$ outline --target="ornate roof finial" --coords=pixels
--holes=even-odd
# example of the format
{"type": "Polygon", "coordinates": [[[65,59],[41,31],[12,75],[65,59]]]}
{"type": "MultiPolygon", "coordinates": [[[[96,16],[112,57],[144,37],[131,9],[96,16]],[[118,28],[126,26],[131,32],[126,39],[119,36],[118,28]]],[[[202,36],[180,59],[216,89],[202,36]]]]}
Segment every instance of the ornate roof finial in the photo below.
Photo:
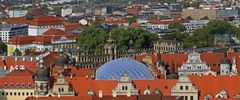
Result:
{"type": "Polygon", "coordinates": [[[40,57],[39,64],[39,68],[44,68],[44,62],[43,57],[40,57]]]}

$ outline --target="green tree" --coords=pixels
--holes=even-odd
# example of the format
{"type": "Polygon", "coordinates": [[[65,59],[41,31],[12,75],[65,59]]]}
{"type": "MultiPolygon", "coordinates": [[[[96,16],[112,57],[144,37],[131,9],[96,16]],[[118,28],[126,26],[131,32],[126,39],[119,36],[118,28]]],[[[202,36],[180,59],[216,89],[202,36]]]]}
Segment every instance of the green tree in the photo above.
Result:
{"type": "Polygon", "coordinates": [[[174,29],[178,31],[178,32],[182,32],[186,30],[185,26],[179,22],[174,22],[169,24],[169,29],[174,29]]]}
{"type": "MultiPolygon", "coordinates": [[[[113,41],[117,46],[118,50],[123,51],[123,50],[127,50],[131,47],[129,43],[131,39],[133,42],[133,44],[132,45],[134,49],[147,48],[149,48],[153,46],[153,41],[157,40],[158,38],[157,34],[151,33],[140,28],[131,27],[126,29],[122,28],[114,28],[110,31],[111,35],[111,38],[115,41],[113,41]]],[[[98,52],[102,51],[103,48],[106,43],[106,39],[108,39],[109,35],[101,28],[97,28],[96,26],[92,26],[87,28],[81,33],[80,33],[78,41],[78,44],[81,48],[86,50],[87,52],[92,53],[96,51],[98,52]]]]}
{"type": "Polygon", "coordinates": [[[22,54],[18,48],[16,48],[13,53],[14,56],[21,56],[22,54]]]}
{"type": "Polygon", "coordinates": [[[126,29],[120,28],[114,29],[111,31],[116,44],[120,51],[121,50],[128,50],[130,46],[129,43],[131,39],[133,42],[133,48],[135,49],[146,48],[150,48],[154,45],[152,45],[154,40],[155,42],[158,38],[157,34],[146,32],[148,31],[143,30],[140,28],[133,28],[133,27],[126,29]]]}
{"type": "Polygon", "coordinates": [[[193,34],[190,38],[186,38],[184,39],[185,47],[190,47],[190,45],[195,45],[199,47],[206,47],[213,46],[214,38],[216,34],[237,34],[238,30],[236,27],[232,25],[225,21],[219,20],[212,20],[208,23],[202,28],[197,30],[193,32],[193,34]]]}
{"type": "Polygon", "coordinates": [[[29,49],[25,49],[24,53],[25,51],[25,55],[27,55],[31,53],[32,51],[29,49]]]}
{"type": "Polygon", "coordinates": [[[190,3],[188,2],[184,2],[181,7],[184,9],[188,9],[186,8],[190,7],[190,3]]]}
{"type": "Polygon", "coordinates": [[[127,19],[129,23],[129,25],[136,22],[137,20],[137,18],[135,17],[131,17],[127,19]]]}
{"type": "Polygon", "coordinates": [[[162,36],[163,39],[170,40],[176,40],[180,42],[181,42],[185,41],[183,40],[189,37],[190,36],[186,33],[175,32],[175,33],[170,34],[166,34],[162,36]]]}
{"type": "Polygon", "coordinates": [[[7,46],[0,38],[0,53],[3,53],[7,51],[7,46]]]}
{"type": "Polygon", "coordinates": [[[204,16],[204,17],[199,20],[209,20],[208,16],[204,16]]]}
{"type": "Polygon", "coordinates": [[[192,20],[194,19],[190,16],[187,16],[186,19],[188,20],[192,20]]]}
{"type": "Polygon", "coordinates": [[[103,28],[95,26],[91,26],[87,28],[83,30],[84,31],[80,33],[78,41],[78,45],[84,50],[89,53],[92,53],[96,51],[99,52],[103,49],[104,44],[106,41],[106,37],[107,39],[108,35],[104,30],[103,28]]]}
{"type": "Polygon", "coordinates": [[[200,5],[197,1],[193,1],[190,5],[190,6],[195,8],[199,8],[199,4],[200,5]]]}

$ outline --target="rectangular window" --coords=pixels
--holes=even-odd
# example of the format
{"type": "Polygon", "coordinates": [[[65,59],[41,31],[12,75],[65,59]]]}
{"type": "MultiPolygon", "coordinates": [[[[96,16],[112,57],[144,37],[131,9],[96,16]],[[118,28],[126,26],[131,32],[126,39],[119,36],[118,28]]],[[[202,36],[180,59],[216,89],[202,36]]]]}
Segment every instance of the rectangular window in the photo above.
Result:
{"type": "Polygon", "coordinates": [[[192,95],[191,97],[190,95],[190,100],[194,100],[192,95]]]}
{"type": "Polygon", "coordinates": [[[188,96],[185,96],[184,99],[187,100],[188,100],[188,96]]]}
{"type": "Polygon", "coordinates": [[[185,86],[185,89],[188,90],[188,86],[185,86]]]}
{"type": "Polygon", "coordinates": [[[180,90],[183,90],[183,86],[180,86],[180,90]]]}

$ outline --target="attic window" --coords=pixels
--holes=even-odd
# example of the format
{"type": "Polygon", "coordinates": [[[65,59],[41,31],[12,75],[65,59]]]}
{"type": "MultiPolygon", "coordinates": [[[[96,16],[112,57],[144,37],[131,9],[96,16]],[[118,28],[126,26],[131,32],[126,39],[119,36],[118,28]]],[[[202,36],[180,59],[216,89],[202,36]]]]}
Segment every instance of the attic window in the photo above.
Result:
{"type": "Polygon", "coordinates": [[[19,88],[19,83],[18,84],[17,82],[16,87],[19,88]]]}
{"type": "Polygon", "coordinates": [[[12,88],[13,87],[13,83],[10,83],[10,88],[12,88]]]}
{"type": "Polygon", "coordinates": [[[23,83],[22,86],[22,88],[25,88],[25,83],[23,83]]]}
{"type": "Polygon", "coordinates": [[[6,88],[7,87],[7,83],[4,83],[4,88],[6,88]]]}
{"type": "Polygon", "coordinates": [[[168,89],[167,85],[165,85],[164,89],[168,89]]]}
{"type": "Polygon", "coordinates": [[[31,88],[31,83],[29,83],[28,86],[28,88],[31,88]]]}

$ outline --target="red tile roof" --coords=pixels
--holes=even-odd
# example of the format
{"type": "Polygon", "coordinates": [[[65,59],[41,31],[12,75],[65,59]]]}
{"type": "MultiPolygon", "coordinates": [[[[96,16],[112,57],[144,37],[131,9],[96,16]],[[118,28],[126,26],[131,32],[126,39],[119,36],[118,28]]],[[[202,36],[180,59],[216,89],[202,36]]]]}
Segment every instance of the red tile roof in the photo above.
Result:
{"type": "Polygon", "coordinates": [[[1,19],[0,22],[3,22],[11,24],[27,24],[31,21],[30,20],[26,20],[25,17],[17,17],[15,18],[11,18],[1,19]]]}
{"type": "MultiPolygon", "coordinates": [[[[117,86],[117,82],[119,81],[113,80],[97,80],[87,79],[84,77],[73,77],[72,79],[68,77],[69,78],[65,78],[71,83],[69,84],[72,84],[75,91],[76,92],[78,93],[78,96],[84,96],[86,95],[88,90],[91,89],[97,96],[99,91],[100,90],[104,91],[103,92],[103,95],[108,96],[112,95],[112,90],[117,86]],[[80,83],[82,84],[79,84],[80,83]]],[[[176,80],[168,80],[160,79],[158,80],[134,80],[133,82],[138,90],[142,90],[140,92],[140,94],[143,94],[143,92],[146,88],[148,85],[150,88],[151,92],[153,92],[155,88],[159,88],[161,92],[162,92],[164,96],[170,96],[170,91],[172,87],[176,84],[176,80]]]]}
{"type": "Polygon", "coordinates": [[[36,97],[38,98],[34,97],[29,97],[24,100],[93,100],[91,96],[85,96],[83,97],[77,96],[78,97],[74,96],[63,96],[57,97],[58,96],[54,97],[36,97]]]}
{"type": "Polygon", "coordinates": [[[239,94],[240,89],[240,85],[236,85],[239,83],[240,83],[240,77],[239,75],[227,76],[219,76],[221,75],[214,77],[216,76],[211,75],[208,75],[204,76],[190,76],[190,78],[194,85],[198,89],[200,94],[199,95],[199,100],[203,100],[205,96],[209,93],[214,97],[223,89],[227,92],[229,98],[234,98],[234,97],[238,92],[239,94]]]}
{"type": "Polygon", "coordinates": [[[139,23],[133,23],[129,26],[136,27],[141,27],[141,24],[139,23]]]}
{"type": "Polygon", "coordinates": [[[45,35],[41,36],[14,36],[9,40],[9,44],[34,44],[32,43],[39,44],[51,44],[52,39],[53,40],[56,40],[61,39],[62,36],[64,36],[71,39],[76,39],[77,37],[77,35],[68,33],[66,33],[57,29],[51,29],[45,33],[43,33],[47,35],[43,36],[45,35]]]}
{"type": "MultiPolygon", "coordinates": [[[[175,71],[176,72],[177,72],[177,68],[181,67],[182,64],[187,61],[188,57],[188,54],[174,53],[175,54],[167,53],[166,54],[162,54],[161,56],[161,60],[167,65],[169,65],[169,70],[173,71],[172,70],[174,67],[175,71]]],[[[221,59],[225,58],[224,57],[224,52],[218,52],[214,53],[201,53],[201,60],[205,62],[207,62],[205,63],[211,67],[211,70],[219,72],[220,70],[219,66],[220,64],[221,59]]],[[[240,57],[238,56],[238,52],[229,52],[228,54],[228,58],[229,58],[231,62],[233,57],[237,58],[236,59],[237,67],[238,71],[240,68],[240,57]]]]}
{"type": "Polygon", "coordinates": [[[34,26],[38,26],[51,25],[64,25],[60,19],[56,17],[52,16],[39,16],[35,18],[34,17],[34,21],[33,19],[29,24],[34,26]]]}
{"type": "Polygon", "coordinates": [[[85,27],[81,24],[79,23],[63,22],[65,26],[65,31],[72,31],[82,29],[85,27]]]}
{"type": "Polygon", "coordinates": [[[17,86],[17,84],[18,84],[22,86],[23,82],[25,85],[26,86],[21,88],[34,88],[34,83],[32,79],[32,78],[34,74],[32,71],[26,68],[27,69],[21,69],[23,70],[17,69],[19,70],[14,70],[7,75],[3,77],[0,77],[0,87],[3,88],[19,88],[15,86],[17,86]],[[31,84],[31,87],[28,87],[28,84],[31,84]],[[3,85],[6,84],[6,86],[3,85]],[[12,87],[11,85],[12,83],[12,87]]]}
{"type": "Polygon", "coordinates": [[[43,35],[64,35],[69,34],[69,33],[62,31],[64,30],[58,29],[51,29],[53,28],[50,29],[43,33],[43,35]]]}
{"type": "Polygon", "coordinates": [[[22,69],[14,70],[8,74],[6,75],[9,76],[33,76],[34,74],[35,73],[27,68],[24,69],[22,69]]]}

